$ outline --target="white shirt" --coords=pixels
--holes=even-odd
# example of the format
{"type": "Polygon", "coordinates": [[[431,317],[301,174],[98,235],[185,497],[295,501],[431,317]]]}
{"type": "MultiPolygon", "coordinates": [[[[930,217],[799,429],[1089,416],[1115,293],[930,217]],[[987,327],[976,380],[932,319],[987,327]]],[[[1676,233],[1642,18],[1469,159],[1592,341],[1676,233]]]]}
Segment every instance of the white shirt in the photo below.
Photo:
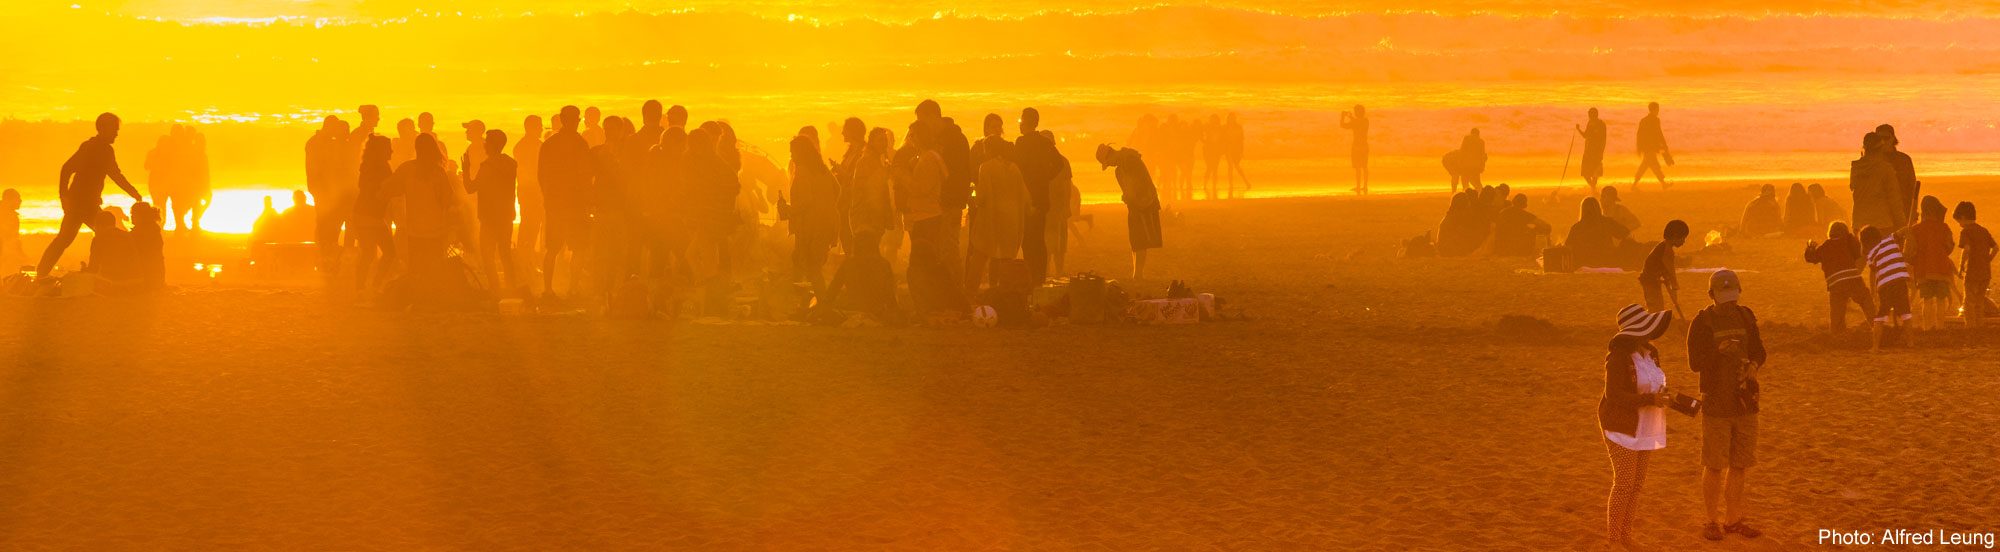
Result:
{"type": "MultiPolygon", "coordinates": [[[[1645,406],[1637,409],[1637,424],[1633,435],[1627,435],[1609,430],[1605,431],[1606,439],[1629,450],[1639,451],[1664,449],[1665,445],[1666,426],[1664,408],[1659,406],[1645,406]]],[[[1637,380],[1637,393],[1658,393],[1666,384],[1664,373],[1653,359],[1644,354],[1635,352],[1632,357],[1637,380]]]]}

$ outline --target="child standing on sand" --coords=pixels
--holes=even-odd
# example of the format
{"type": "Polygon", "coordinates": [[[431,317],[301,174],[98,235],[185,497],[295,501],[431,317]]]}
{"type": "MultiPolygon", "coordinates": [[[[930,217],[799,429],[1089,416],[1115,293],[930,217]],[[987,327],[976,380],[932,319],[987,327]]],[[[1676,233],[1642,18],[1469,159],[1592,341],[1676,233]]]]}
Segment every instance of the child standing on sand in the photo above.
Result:
{"type": "Polygon", "coordinates": [[[1921,201],[1920,221],[1910,229],[1908,262],[1924,312],[1917,327],[1933,331],[1942,327],[1943,313],[1951,297],[1955,268],[1950,257],[1955,245],[1949,227],[1944,221],[1946,212],[1942,202],[1934,196],[1925,196],[1921,201]]]}
{"type": "Polygon", "coordinates": [[[1668,307],[1667,297],[1671,297],[1674,308],[1678,311],[1678,284],[1676,275],[1677,265],[1674,249],[1684,244],[1689,232],[1689,226],[1682,220],[1670,220],[1663,231],[1663,240],[1656,245],[1646,259],[1639,277],[1646,309],[1655,312],[1664,310],[1668,307]]]}
{"type": "Polygon", "coordinates": [[[1895,239],[1884,234],[1882,230],[1870,225],[1862,228],[1858,235],[1868,252],[1868,268],[1871,275],[1871,285],[1876,294],[1877,306],[1872,330],[1873,334],[1871,350],[1880,351],[1883,334],[1889,327],[1902,334],[1904,343],[1908,346],[1908,335],[1904,325],[1911,319],[1908,290],[1909,274],[1902,255],[1900,246],[1895,239]]]}
{"type": "Polygon", "coordinates": [[[1820,265],[1825,276],[1829,298],[1832,332],[1837,335],[1845,330],[1846,304],[1852,302],[1859,306],[1865,318],[1869,319],[1871,327],[1875,303],[1861,273],[1862,255],[1861,245],[1851,233],[1844,222],[1836,221],[1829,224],[1827,237],[1825,243],[1809,242],[1804,255],[1806,261],[1820,265]]]}
{"type": "Polygon", "coordinates": [[[1621,309],[1617,320],[1620,331],[1611,339],[1605,365],[1605,387],[1598,406],[1600,425],[1614,470],[1613,485],[1607,503],[1607,536],[1613,548],[1634,549],[1641,548],[1631,540],[1632,519],[1649,460],[1653,452],[1664,448],[1666,435],[1665,409],[1674,395],[1666,387],[1666,378],[1659,365],[1659,354],[1651,342],[1665,334],[1672,322],[1672,311],[1649,312],[1639,305],[1630,305],[1621,309]]]}
{"type": "Polygon", "coordinates": [[[1986,294],[1990,282],[1991,264],[1996,252],[2000,250],[1989,232],[1976,222],[1976,210],[1973,203],[1961,202],[1954,208],[1953,217],[1961,226],[1960,247],[1966,251],[1960,260],[1965,281],[1964,294],[1965,318],[1968,327],[1978,327],[1986,314],[1987,301],[1986,294]]]}

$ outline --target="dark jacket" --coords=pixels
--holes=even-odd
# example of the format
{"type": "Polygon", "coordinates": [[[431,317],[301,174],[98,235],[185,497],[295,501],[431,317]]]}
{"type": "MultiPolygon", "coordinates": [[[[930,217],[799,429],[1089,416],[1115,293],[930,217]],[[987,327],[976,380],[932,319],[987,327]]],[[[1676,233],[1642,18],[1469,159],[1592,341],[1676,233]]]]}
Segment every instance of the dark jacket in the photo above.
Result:
{"type": "Polygon", "coordinates": [[[1766,361],[1766,353],[1753,311],[1732,303],[1704,308],[1691,320],[1686,340],[1690,367],[1700,374],[1703,397],[1702,416],[1725,417],[1758,412],[1758,385],[1754,378],[1744,381],[1739,375],[1743,365],[1720,349],[1729,338],[1732,326],[1741,326],[1741,359],[1760,365],[1766,361]],[[1723,309],[1733,307],[1738,316],[1733,316],[1723,309]]]}
{"type": "Polygon", "coordinates": [[[1605,364],[1605,388],[1599,404],[1600,429],[1628,435],[1635,434],[1638,418],[1638,408],[1655,405],[1656,393],[1637,393],[1637,376],[1632,354],[1636,352],[1648,355],[1658,362],[1658,351],[1649,343],[1636,337],[1619,335],[1610,342],[1605,364]]]}
{"type": "Polygon", "coordinates": [[[940,193],[941,208],[947,213],[964,210],[972,193],[972,186],[977,170],[977,165],[971,163],[968,139],[952,118],[945,117],[938,135],[938,151],[946,166],[947,175],[940,193]]]}

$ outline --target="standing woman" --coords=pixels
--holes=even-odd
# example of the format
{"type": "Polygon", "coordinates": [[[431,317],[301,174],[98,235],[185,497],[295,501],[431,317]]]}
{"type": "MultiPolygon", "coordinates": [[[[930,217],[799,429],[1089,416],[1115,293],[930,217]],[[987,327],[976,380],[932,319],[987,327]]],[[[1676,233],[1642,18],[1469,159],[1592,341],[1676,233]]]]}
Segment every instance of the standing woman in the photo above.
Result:
{"type": "Polygon", "coordinates": [[[975,199],[979,215],[974,218],[969,235],[969,246],[962,285],[967,295],[976,294],[992,262],[1019,258],[1023,249],[1024,229],[1031,202],[1015,157],[1015,145],[996,139],[983,142],[987,156],[978,169],[975,199]]]}
{"type": "Polygon", "coordinates": [[[354,209],[353,231],[357,236],[360,246],[355,273],[357,290],[365,295],[382,282],[381,274],[387,272],[397,262],[396,251],[387,220],[388,203],[392,192],[388,185],[393,173],[389,163],[391,155],[391,141],[387,136],[371,135],[367,139],[359,168],[358,187],[359,192],[354,209]],[[369,268],[375,261],[378,250],[381,254],[381,264],[372,275],[369,268]]]}
{"type": "Polygon", "coordinates": [[[826,289],[824,270],[829,250],[837,241],[840,224],[839,202],[841,190],[833,173],[822,160],[816,139],[800,134],[789,143],[794,172],[790,193],[792,203],[790,229],[795,238],[793,261],[795,277],[802,276],[812,285],[815,296],[824,296],[826,289]]]}
{"type": "Polygon", "coordinates": [[[1657,351],[1650,342],[1664,335],[1672,320],[1672,311],[1650,312],[1635,304],[1623,308],[1618,315],[1619,332],[1610,341],[1605,366],[1605,388],[1598,407],[1600,424],[1614,471],[1613,485],[1607,503],[1607,537],[1613,549],[1641,549],[1631,536],[1631,524],[1652,452],[1664,448],[1666,428],[1664,409],[1671,401],[1657,351]]]}
{"type": "Polygon", "coordinates": [[[890,262],[881,254],[880,241],[891,228],[894,218],[887,162],[892,141],[889,130],[877,128],[868,134],[864,150],[852,155],[852,180],[850,185],[842,186],[840,200],[847,219],[850,240],[845,246],[845,257],[836,273],[821,305],[836,305],[843,291],[851,291],[859,298],[846,302],[861,310],[881,317],[894,308],[895,292],[890,262]]]}
{"type": "Polygon", "coordinates": [[[408,272],[419,278],[429,278],[446,256],[446,242],[457,201],[450,183],[443,151],[431,134],[419,134],[414,141],[415,159],[403,163],[394,174],[392,188],[405,198],[406,214],[398,225],[398,232],[407,238],[408,272]]]}
{"type": "Polygon", "coordinates": [[[1160,205],[1156,189],[1139,152],[1129,148],[1114,148],[1107,144],[1099,144],[1096,155],[1103,168],[1118,167],[1115,175],[1122,192],[1121,199],[1128,209],[1128,235],[1133,254],[1133,280],[1142,280],[1148,250],[1161,247],[1163,243],[1159,217],[1160,205]]]}

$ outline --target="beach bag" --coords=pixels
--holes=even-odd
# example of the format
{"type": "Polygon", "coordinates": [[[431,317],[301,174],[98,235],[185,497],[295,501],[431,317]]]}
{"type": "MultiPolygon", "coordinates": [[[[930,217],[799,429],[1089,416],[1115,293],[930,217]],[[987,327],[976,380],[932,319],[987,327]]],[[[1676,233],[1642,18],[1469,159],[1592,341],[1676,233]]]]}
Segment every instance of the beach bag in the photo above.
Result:
{"type": "Polygon", "coordinates": [[[1071,322],[1079,324],[1098,324],[1104,322],[1108,311],[1107,302],[1107,284],[1103,278],[1091,272],[1083,272],[1070,279],[1067,292],[1068,312],[1071,322]]]}
{"type": "Polygon", "coordinates": [[[1578,267],[1574,254],[1567,246],[1545,248],[1542,253],[1542,265],[1544,273],[1573,273],[1577,271],[1578,267]]]}

